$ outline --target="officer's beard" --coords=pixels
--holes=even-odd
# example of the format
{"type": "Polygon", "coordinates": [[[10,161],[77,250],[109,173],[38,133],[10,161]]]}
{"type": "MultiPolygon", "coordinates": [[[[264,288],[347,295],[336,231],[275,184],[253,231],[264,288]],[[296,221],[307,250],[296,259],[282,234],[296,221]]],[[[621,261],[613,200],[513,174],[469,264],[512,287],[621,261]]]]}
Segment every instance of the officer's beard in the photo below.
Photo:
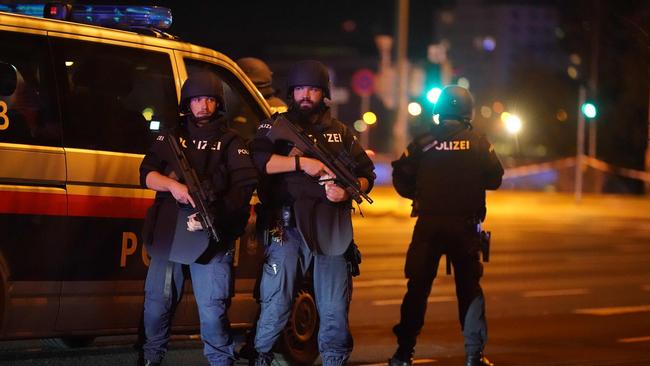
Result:
{"type": "Polygon", "coordinates": [[[311,124],[317,122],[319,116],[328,108],[322,99],[316,103],[309,106],[301,105],[304,99],[300,101],[291,100],[288,110],[297,118],[299,123],[311,124]]]}

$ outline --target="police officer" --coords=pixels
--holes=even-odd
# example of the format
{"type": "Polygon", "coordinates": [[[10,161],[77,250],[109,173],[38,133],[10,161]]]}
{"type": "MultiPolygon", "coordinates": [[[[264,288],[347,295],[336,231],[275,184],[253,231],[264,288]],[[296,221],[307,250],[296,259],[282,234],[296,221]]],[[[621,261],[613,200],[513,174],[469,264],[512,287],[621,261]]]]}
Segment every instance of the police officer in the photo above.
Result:
{"type": "MultiPolygon", "coordinates": [[[[313,267],[313,286],[320,319],[318,342],[323,365],[345,365],[352,349],[352,340],[348,324],[348,313],[351,294],[351,277],[345,252],[352,247],[351,200],[348,192],[331,181],[332,173],[321,161],[304,155],[287,142],[278,140],[274,143],[266,136],[273,128],[272,121],[262,121],[252,145],[253,160],[259,171],[263,173],[263,181],[258,190],[263,207],[263,212],[270,237],[260,285],[261,311],[256,330],[255,345],[257,352],[256,365],[269,365],[273,357],[272,348],[288,319],[298,277],[304,275],[308,268],[313,267]],[[326,184],[318,179],[327,180],[326,184]]],[[[329,108],[324,101],[330,94],[328,69],[319,61],[307,60],[293,64],[288,75],[288,111],[284,115],[290,122],[299,126],[333,153],[347,152],[356,164],[354,171],[361,189],[366,192],[370,190],[375,179],[374,166],[352,133],[343,123],[331,117],[329,108]]]]}
{"type": "Polygon", "coordinates": [[[397,337],[398,349],[389,361],[390,366],[411,366],[417,336],[423,326],[428,297],[437,272],[440,259],[443,254],[447,255],[453,265],[458,303],[459,319],[465,340],[466,366],[493,365],[482,355],[487,338],[484,298],[479,281],[483,272],[479,257],[481,243],[479,225],[484,220],[486,211],[485,189],[497,189],[501,183],[503,169],[491,145],[484,136],[473,131],[471,123],[473,116],[473,98],[467,89],[453,85],[444,88],[433,111],[439,115],[440,124],[429,132],[417,137],[408,147],[406,153],[393,163],[393,183],[399,194],[414,201],[414,209],[419,217],[415,226],[411,243],[408,249],[405,267],[405,274],[408,280],[407,291],[402,302],[400,322],[392,329],[397,337]]]}
{"type": "Polygon", "coordinates": [[[245,57],[237,60],[236,62],[238,65],[251,80],[269,104],[273,112],[277,112],[281,113],[287,111],[287,104],[275,95],[275,91],[272,86],[272,72],[267,64],[260,59],[253,57],[245,57]]]}
{"type": "Polygon", "coordinates": [[[181,89],[180,110],[184,113],[173,133],[205,188],[216,198],[209,203],[216,218],[215,223],[219,233],[219,243],[210,238],[192,212],[193,201],[184,182],[179,179],[180,174],[166,141],[168,135],[163,134],[158,137],[145,157],[140,168],[141,185],[156,191],[155,202],[148,212],[145,224],[145,243],[151,259],[145,284],[144,323],[144,342],[143,349],[145,365],[159,365],[166,352],[170,334],[171,318],[181,298],[188,266],[199,311],[201,336],[204,343],[204,353],[211,365],[231,365],[235,358],[227,311],[232,293],[232,249],[235,238],[242,232],[248,218],[249,208],[248,204],[257,181],[257,174],[243,140],[232,131],[227,129],[223,113],[225,109],[222,82],[212,73],[200,72],[190,76],[181,89]]]}

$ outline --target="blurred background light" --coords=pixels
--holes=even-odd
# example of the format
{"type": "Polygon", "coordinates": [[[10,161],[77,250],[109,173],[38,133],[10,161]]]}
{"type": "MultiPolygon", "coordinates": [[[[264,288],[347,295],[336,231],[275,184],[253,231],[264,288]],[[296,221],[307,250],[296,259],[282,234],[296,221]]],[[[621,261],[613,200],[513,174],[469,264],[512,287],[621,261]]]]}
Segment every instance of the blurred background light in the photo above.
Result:
{"type": "Polygon", "coordinates": [[[504,112],[501,116],[502,119],[505,125],[506,130],[511,134],[517,134],[521,131],[522,127],[522,123],[521,119],[517,116],[513,114],[507,113],[509,112],[504,112]]]}
{"type": "Polygon", "coordinates": [[[420,104],[416,102],[410,102],[407,107],[408,113],[412,116],[417,116],[421,114],[422,112],[422,108],[420,104]]]}
{"type": "Polygon", "coordinates": [[[437,102],[440,95],[442,91],[442,89],[438,87],[433,87],[428,91],[426,96],[428,101],[431,103],[435,104],[437,102]]]}
{"type": "Polygon", "coordinates": [[[368,125],[363,121],[362,120],[358,120],[354,122],[354,126],[355,130],[359,132],[363,132],[367,130],[368,129],[368,125]]]}
{"type": "Polygon", "coordinates": [[[377,121],[377,117],[375,113],[368,111],[369,112],[365,112],[362,117],[363,121],[364,122],[369,125],[375,124],[377,121]]]}

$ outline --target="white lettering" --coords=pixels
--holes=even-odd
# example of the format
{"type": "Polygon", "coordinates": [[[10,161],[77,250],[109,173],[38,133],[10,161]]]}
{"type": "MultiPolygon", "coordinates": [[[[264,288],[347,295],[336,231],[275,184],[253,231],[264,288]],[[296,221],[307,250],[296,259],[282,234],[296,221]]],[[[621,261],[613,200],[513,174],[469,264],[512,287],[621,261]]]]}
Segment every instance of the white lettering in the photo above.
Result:
{"type": "Polygon", "coordinates": [[[272,125],[270,124],[262,124],[257,128],[260,129],[271,129],[272,127],[272,125]]]}
{"type": "Polygon", "coordinates": [[[470,141],[468,140],[455,140],[453,141],[448,141],[442,142],[442,143],[435,146],[435,149],[439,151],[443,150],[448,151],[455,151],[470,150],[470,141]]]}
{"type": "Polygon", "coordinates": [[[202,141],[195,142],[196,146],[198,150],[205,150],[207,147],[208,141],[206,140],[200,140],[202,141]]]}
{"type": "Polygon", "coordinates": [[[249,151],[246,149],[238,149],[238,154],[241,155],[249,155],[249,151]]]}
{"type": "Polygon", "coordinates": [[[322,135],[326,138],[327,142],[342,142],[342,138],[340,133],[326,133],[322,135]]]}

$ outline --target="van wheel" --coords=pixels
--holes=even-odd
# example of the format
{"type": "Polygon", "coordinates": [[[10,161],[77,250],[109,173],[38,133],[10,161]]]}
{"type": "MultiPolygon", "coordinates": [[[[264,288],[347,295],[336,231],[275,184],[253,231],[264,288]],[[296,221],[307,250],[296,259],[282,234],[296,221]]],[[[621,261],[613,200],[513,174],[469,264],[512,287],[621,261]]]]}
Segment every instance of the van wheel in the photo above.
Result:
{"type": "Polygon", "coordinates": [[[317,339],[319,319],[315,302],[311,293],[306,290],[300,290],[295,299],[287,325],[283,331],[279,340],[278,349],[280,354],[275,354],[275,360],[278,364],[295,366],[312,365],[319,355],[317,339]]]}
{"type": "Polygon", "coordinates": [[[91,336],[69,336],[65,337],[55,338],[50,338],[42,339],[42,343],[44,347],[48,348],[57,349],[70,349],[86,347],[90,346],[94,341],[95,337],[91,336]]]}

